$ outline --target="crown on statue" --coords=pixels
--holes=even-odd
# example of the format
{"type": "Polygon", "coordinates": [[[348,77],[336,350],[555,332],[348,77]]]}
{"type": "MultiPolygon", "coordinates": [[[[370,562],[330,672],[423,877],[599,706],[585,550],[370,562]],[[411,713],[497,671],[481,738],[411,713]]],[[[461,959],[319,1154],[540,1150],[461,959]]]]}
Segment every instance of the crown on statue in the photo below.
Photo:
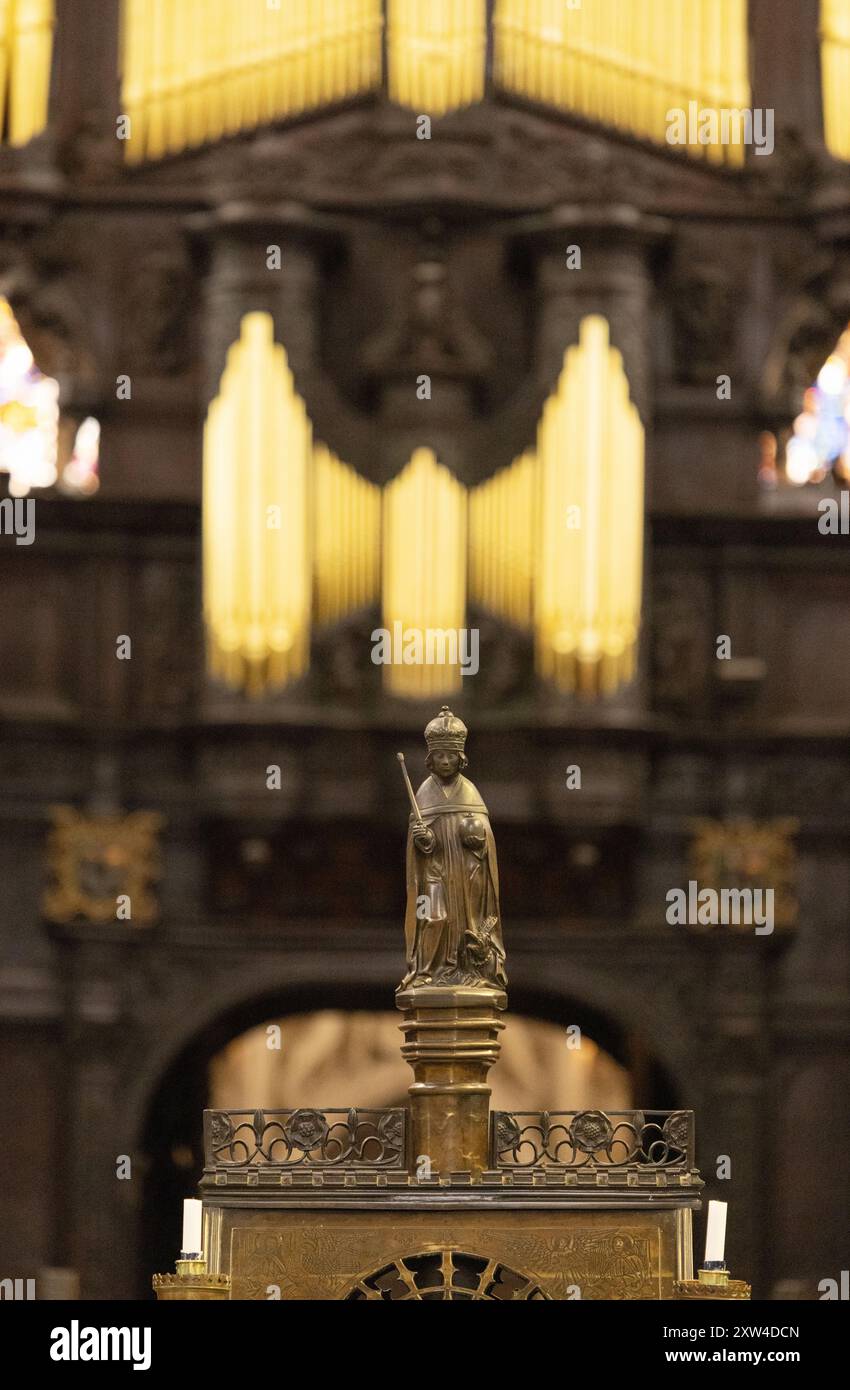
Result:
{"type": "Polygon", "coordinates": [[[429,751],[440,748],[463,752],[468,730],[464,723],[452,713],[448,706],[444,705],[437,716],[428,723],[424,732],[429,751]]]}

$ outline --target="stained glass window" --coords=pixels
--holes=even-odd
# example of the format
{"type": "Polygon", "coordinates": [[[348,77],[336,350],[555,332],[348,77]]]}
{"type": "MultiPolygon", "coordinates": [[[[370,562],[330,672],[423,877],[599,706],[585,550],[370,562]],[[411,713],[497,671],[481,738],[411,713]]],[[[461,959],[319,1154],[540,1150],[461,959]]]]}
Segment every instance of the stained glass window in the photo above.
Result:
{"type": "Polygon", "coordinates": [[[804,394],[803,409],[794,421],[792,431],[785,448],[785,472],[788,482],[796,486],[823,481],[830,470],[843,480],[850,480],[850,324],[832,352],[821,368],[816,381],[804,394]]]}
{"type": "Polygon", "coordinates": [[[88,496],[98,488],[99,423],[92,417],[85,418],[76,430],[70,457],[65,446],[63,461],[60,437],[59,384],[39,370],[7,300],[0,296],[0,471],[9,474],[8,490],[11,496],[24,496],[33,488],[46,488],[58,483],[61,491],[88,496]]]}
{"type": "Polygon", "coordinates": [[[9,474],[9,493],[14,496],[23,496],[33,487],[48,487],[57,480],[57,463],[59,409],[58,404],[59,390],[58,383],[40,372],[7,301],[0,298],[0,470],[9,474]]]}

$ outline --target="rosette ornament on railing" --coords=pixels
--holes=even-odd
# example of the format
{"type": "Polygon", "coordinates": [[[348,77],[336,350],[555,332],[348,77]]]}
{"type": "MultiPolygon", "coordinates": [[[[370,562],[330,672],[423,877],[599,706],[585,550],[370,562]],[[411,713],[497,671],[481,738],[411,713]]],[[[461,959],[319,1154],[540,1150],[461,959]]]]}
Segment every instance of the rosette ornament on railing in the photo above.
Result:
{"type": "Polygon", "coordinates": [[[402,1108],[374,1109],[336,1109],[316,1110],[303,1108],[291,1110],[258,1110],[204,1111],[205,1165],[207,1169],[259,1166],[281,1168],[326,1168],[330,1167],[397,1168],[403,1166],[405,1149],[405,1116],[402,1108]]]}
{"type": "Polygon", "coordinates": [[[694,1128],[692,1111],[613,1111],[585,1110],[578,1112],[494,1112],[491,1118],[491,1161],[494,1168],[554,1167],[561,1169],[578,1169],[591,1167],[653,1169],[689,1171],[694,1165],[694,1128]]]}

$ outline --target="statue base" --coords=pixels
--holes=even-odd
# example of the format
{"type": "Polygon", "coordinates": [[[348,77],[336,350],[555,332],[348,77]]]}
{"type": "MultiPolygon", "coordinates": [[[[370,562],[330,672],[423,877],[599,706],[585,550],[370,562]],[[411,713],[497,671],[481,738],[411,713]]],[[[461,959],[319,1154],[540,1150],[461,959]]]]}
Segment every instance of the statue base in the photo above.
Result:
{"type": "Polygon", "coordinates": [[[396,1004],[404,1017],[400,1027],[405,1037],[401,1055],[410,1063],[415,1079],[410,1088],[412,1141],[410,1168],[420,1177],[466,1172],[476,1182],[489,1163],[489,1069],[498,1059],[500,1050],[499,1035],[505,1025],[500,1016],[508,1006],[506,992],[490,986],[445,986],[427,985],[406,987],[396,994],[396,1004]]]}

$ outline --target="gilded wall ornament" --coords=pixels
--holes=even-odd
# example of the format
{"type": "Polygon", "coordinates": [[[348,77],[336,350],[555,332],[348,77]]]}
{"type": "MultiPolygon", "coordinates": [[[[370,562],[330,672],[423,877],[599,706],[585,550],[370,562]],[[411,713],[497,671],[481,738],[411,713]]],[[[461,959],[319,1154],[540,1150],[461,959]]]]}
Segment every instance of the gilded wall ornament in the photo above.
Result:
{"type": "Polygon", "coordinates": [[[67,806],[52,807],[53,827],[48,838],[47,861],[50,880],[41,905],[47,920],[61,925],[79,921],[101,925],[122,920],[131,925],[149,926],[158,919],[159,906],[153,887],[160,875],[159,832],[165,820],[160,814],[141,810],[124,814],[96,815],[67,806]]]}
{"type": "MultiPolygon", "coordinates": [[[[793,837],[800,824],[795,818],[783,817],[766,821],[738,818],[726,820],[700,819],[693,822],[694,836],[689,850],[690,874],[701,889],[710,888],[719,893],[723,890],[773,889],[773,926],[780,928],[791,928],[796,924],[798,907],[796,892],[796,850],[793,837]]],[[[732,922],[732,930],[752,930],[743,918],[740,924],[732,922]]]]}

